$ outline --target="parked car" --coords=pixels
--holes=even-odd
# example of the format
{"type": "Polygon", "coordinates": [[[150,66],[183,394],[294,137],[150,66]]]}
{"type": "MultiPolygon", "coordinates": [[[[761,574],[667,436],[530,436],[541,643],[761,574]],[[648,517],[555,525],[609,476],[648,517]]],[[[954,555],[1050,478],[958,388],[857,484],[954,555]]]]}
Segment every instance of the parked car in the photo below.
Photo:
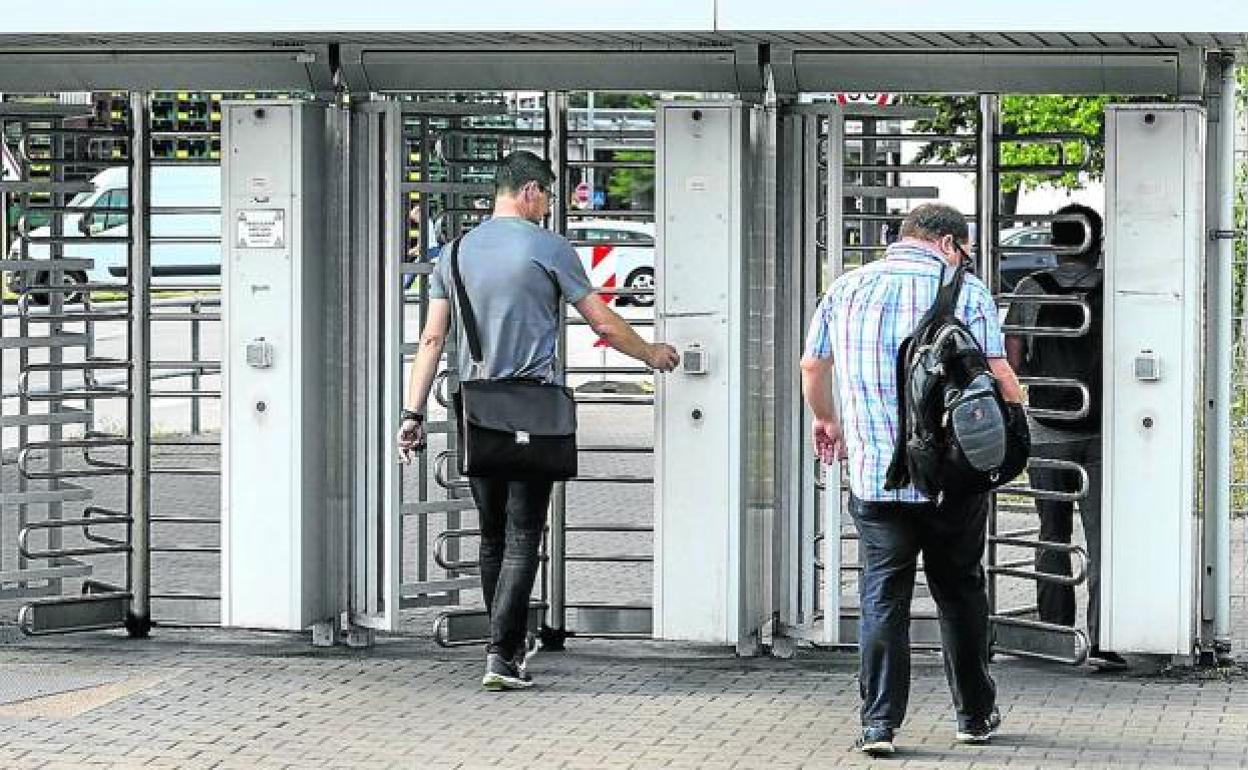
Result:
{"type": "MultiPolygon", "coordinates": [[[[613,259],[617,286],[628,289],[653,291],[655,287],[655,228],[654,223],[624,220],[583,219],[569,221],[566,228],[566,237],[574,243],[587,273],[593,277],[592,262],[595,248],[608,248],[613,259]]],[[[620,298],[617,303],[648,307],[654,304],[654,294],[649,294],[620,298]]]]}
{"type": "MultiPolygon", "coordinates": [[[[151,268],[153,285],[219,286],[221,258],[220,233],[221,178],[219,166],[154,166],[151,171],[151,268]],[[173,213],[172,208],[197,209],[189,213],[173,213]],[[179,239],[173,243],[161,239],[179,239]]],[[[91,178],[92,190],[80,193],[69,201],[69,206],[84,210],[65,213],[62,218],[63,257],[93,259],[91,269],[66,273],[67,282],[124,285],[128,278],[129,246],[122,238],[129,236],[129,214],[114,210],[129,206],[128,168],[111,167],[91,178]]],[[[50,244],[39,241],[52,235],[47,225],[31,230],[26,255],[28,259],[48,259],[50,244]]],[[[9,287],[16,291],[23,286],[47,284],[48,274],[42,271],[12,272],[9,287]]],[[[21,243],[15,238],[8,255],[12,259],[21,258],[21,243]]],[[[47,303],[47,295],[34,294],[34,302],[47,303]]]]}
{"type": "Polygon", "coordinates": [[[1051,232],[1048,225],[1013,228],[1002,232],[1000,242],[1000,274],[1002,291],[1012,292],[1021,279],[1036,272],[1053,268],[1057,265],[1056,255],[1050,251],[1038,250],[1051,244],[1051,232]]]}

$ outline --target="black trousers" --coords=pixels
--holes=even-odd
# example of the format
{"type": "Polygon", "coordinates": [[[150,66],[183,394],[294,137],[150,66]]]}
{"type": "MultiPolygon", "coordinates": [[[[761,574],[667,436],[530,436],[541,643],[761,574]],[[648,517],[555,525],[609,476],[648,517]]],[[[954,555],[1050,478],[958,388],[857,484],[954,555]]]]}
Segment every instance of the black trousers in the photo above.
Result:
{"type": "Polygon", "coordinates": [[[478,478],[471,478],[470,487],[479,512],[481,533],[479,559],[484,600],[490,617],[491,636],[488,651],[511,659],[524,643],[527,628],[529,600],[539,567],[539,553],[553,482],[526,482],[478,478]]]}
{"type": "Polygon", "coordinates": [[[982,560],[985,551],[988,508],[986,495],[936,504],[865,502],[851,497],[850,508],[860,536],[861,579],[860,662],[861,718],[863,726],[900,728],[906,714],[910,684],[910,611],[918,557],[922,553],[928,585],[939,610],[944,666],[960,726],[987,717],[995,706],[996,690],[988,669],[989,650],[988,601],[982,560]]]}

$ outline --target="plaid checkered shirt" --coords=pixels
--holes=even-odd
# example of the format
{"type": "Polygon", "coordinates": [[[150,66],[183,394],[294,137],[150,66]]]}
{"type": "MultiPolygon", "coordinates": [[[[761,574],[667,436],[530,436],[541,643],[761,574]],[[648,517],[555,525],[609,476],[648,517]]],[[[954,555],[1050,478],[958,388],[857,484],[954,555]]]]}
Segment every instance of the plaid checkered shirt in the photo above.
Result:
{"type": "MultiPolygon", "coordinates": [[[[838,411],[846,443],[851,492],[860,500],[883,502],[923,502],[927,499],[912,486],[891,492],[884,488],[886,473],[894,452],[898,419],[896,366],[897,350],[935,300],[946,260],[937,250],[910,239],[889,245],[885,258],[846,273],[835,280],[820,303],[810,325],[804,349],[805,357],[834,360],[838,411]]],[[[991,293],[979,279],[967,274],[956,309],[956,316],[966,324],[989,358],[1005,358],[1005,347],[997,309],[991,293]]],[[[944,270],[946,280],[954,273],[944,270]]]]}

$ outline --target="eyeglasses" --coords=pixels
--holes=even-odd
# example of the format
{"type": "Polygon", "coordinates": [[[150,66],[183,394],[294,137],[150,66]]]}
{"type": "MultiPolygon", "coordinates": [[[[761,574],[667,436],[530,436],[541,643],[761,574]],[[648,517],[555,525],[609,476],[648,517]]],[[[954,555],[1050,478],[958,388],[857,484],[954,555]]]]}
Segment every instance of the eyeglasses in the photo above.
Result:
{"type": "Polygon", "coordinates": [[[976,266],[972,258],[955,237],[952,241],[954,247],[961,257],[962,261],[962,266],[969,272],[974,273],[976,266]]]}
{"type": "Polygon", "coordinates": [[[558,193],[552,188],[544,186],[534,181],[532,183],[533,187],[537,192],[541,193],[547,197],[549,203],[552,205],[558,200],[558,193]]]}

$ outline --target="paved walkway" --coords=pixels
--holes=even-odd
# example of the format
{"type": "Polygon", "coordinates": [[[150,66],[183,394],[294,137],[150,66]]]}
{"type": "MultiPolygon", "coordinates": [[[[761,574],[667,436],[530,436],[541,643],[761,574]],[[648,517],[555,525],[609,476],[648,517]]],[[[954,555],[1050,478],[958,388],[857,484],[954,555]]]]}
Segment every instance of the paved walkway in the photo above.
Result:
{"type": "Polygon", "coordinates": [[[1006,721],[1001,735],[989,747],[956,746],[951,708],[937,656],[917,655],[909,720],[899,738],[899,754],[891,760],[871,761],[849,749],[856,734],[857,687],[853,654],[808,650],[793,660],[736,659],[723,650],[668,644],[571,641],[568,653],[540,655],[532,664],[541,686],[525,693],[486,694],[477,684],[483,656],[477,648],[439,649],[424,637],[389,638],[369,650],[313,649],[304,637],[230,632],[161,630],[154,639],[138,643],[112,633],[32,640],[11,636],[0,648],[0,768],[134,767],[201,768],[750,767],[1248,767],[1248,678],[1241,673],[1109,675],[1003,658],[994,666],[1006,721]]]}

